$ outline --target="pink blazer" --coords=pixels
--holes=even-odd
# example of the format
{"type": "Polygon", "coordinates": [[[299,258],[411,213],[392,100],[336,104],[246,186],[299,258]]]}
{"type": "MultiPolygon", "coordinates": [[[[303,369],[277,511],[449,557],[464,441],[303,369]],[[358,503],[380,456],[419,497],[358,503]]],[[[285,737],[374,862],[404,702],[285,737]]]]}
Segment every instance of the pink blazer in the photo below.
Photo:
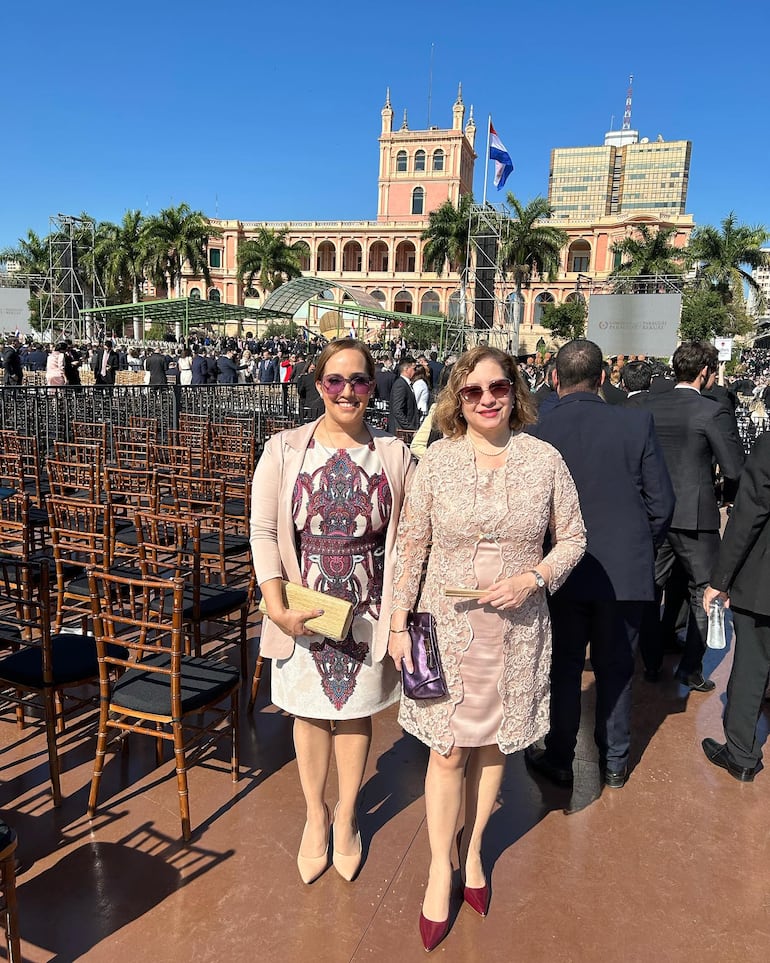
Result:
{"type": "MultiPolygon", "coordinates": [[[[305,453],[318,421],[297,428],[283,431],[268,440],[253,477],[250,528],[250,542],[257,579],[259,583],[278,577],[300,584],[302,580],[296,549],[292,505],[293,488],[302,465],[305,453]]],[[[386,535],[381,611],[384,616],[376,623],[368,617],[354,619],[354,633],[359,641],[369,643],[374,661],[381,661],[387,651],[397,528],[406,488],[413,469],[413,461],[409,451],[400,440],[372,426],[368,426],[390,487],[392,498],[392,512],[386,535]]],[[[265,658],[286,659],[293,653],[294,639],[265,617],[262,624],[260,652],[265,658]]]]}

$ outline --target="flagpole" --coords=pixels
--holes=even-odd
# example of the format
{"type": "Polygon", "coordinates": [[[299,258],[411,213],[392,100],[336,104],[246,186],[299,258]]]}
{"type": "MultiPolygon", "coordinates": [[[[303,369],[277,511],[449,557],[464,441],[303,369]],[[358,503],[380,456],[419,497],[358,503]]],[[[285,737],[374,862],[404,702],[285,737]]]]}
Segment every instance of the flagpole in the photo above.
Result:
{"type": "Polygon", "coordinates": [[[485,159],[485,171],[483,195],[483,200],[482,205],[486,206],[487,196],[488,172],[490,141],[491,119],[491,113],[488,117],[486,150],[485,159]]]}

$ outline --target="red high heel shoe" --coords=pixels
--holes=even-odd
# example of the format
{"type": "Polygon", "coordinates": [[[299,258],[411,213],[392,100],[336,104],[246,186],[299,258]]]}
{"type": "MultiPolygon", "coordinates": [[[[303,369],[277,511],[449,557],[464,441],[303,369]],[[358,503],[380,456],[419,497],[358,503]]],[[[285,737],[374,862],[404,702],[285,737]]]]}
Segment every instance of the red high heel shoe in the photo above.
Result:
{"type": "MultiPolygon", "coordinates": [[[[489,909],[491,894],[489,885],[485,882],[484,886],[476,888],[469,887],[466,885],[463,886],[463,901],[469,905],[476,913],[482,917],[486,917],[489,909]]],[[[458,834],[456,839],[461,875],[463,869],[461,853],[461,843],[463,832],[462,828],[458,834]]]]}
{"type": "Polygon", "coordinates": [[[436,922],[429,920],[420,911],[419,924],[419,928],[420,934],[424,948],[428,952],[432,951],[444,939],[448,932],[449,928],[449,918],[441,922],[436,922]]]}

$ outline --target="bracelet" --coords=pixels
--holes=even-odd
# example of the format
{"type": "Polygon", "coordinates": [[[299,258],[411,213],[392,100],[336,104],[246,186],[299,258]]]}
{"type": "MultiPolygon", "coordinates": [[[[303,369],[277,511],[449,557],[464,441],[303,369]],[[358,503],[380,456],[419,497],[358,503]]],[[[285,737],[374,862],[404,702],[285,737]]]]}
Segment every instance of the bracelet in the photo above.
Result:
{"type": "Polygon", "coordinates": [[[391,628],[388,630],[392,633],[397,634],[403,634],[408,633],[409,629],[397,629],[391,628]]]}

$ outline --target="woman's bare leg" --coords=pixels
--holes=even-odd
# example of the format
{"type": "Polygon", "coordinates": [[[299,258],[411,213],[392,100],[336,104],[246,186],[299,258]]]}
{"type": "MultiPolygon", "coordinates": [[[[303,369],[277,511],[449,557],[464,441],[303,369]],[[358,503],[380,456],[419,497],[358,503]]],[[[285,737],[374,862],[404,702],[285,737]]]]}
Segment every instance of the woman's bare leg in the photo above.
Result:
{"type": "Polygon", "coordinates": [[[429,921],[440,922],[448,918],[452,876],[451,854],[461,805],[464,770],[469,750],[455,747],[448,756],[443,756],[431,749],[425,784],[426,815],[431,852],[431,861],[422,912],[429,921]]]}
{"type": "Polygon", "coordinates": [[[463,874],[466,885],[472,888],[481,888],[486,884],[486,880],[481,861],[481,847],[483,834],[498,799],[505,768],[505,755],[501,753],[497,745],[491,745],[471,749],[466,774],[465,826],[463,831],[460,869],[463,874]]]}

